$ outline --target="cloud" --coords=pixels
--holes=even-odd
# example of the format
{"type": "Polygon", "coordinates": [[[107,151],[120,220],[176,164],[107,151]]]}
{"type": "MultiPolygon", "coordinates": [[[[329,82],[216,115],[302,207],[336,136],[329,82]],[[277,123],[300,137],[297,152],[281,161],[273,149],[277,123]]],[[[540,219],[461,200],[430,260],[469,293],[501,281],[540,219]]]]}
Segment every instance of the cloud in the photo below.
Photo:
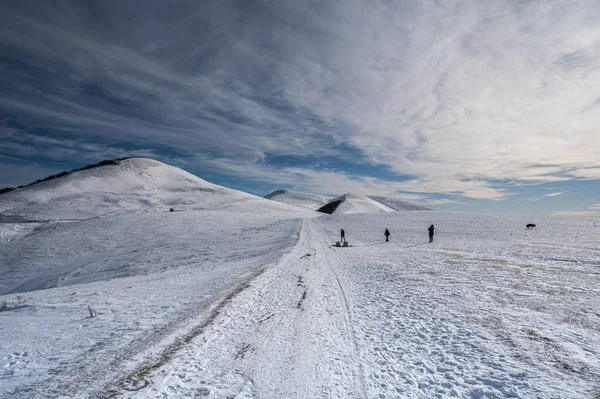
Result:
{"type": "Polygon", "coordinates": [[[424,204],[429,205],[445,205],[457,203],[459,201],[447,199],[437,199],[435,200],[428,200],[424,201],[424,204]]]}
{"type": "Polygon", "coordinates": [[[594,204],[589,207],[589,209],[600,210],[600,203],[596,203],[598,204],[594,204]]]}
{"type": "Polygon", "coordinates": [[[550,193],[544,194],[545,197],[554,197],[559,196],[565,194],[564,192],[554,192],[550,193]]]}
{"type": "Polygon", "coordinates": [[[77,159],[79,163],[94,163],[104,159],[110,159],[126,157],[135,157],[158,158],[156,152],[151,149],[138,149],[126,150],[116,146],[112,146],[100,143],[89,142],[78,139],[71,139],[43,136],[21,132],[15,129],[0,128],[0,139],[3,143],[3,150],[10,154],[13,159],[16,157],[26,158],[35,157],[59,161],[73,159],[77,159]]]}
{"type": "Polygon", "coordinates": [[[600,167],[595,167],[593,168],[582,168],[570,171],[568,173],[571,177],[579,179],[583,179],[600,180],[600,167]]]}
{"type": "Polygon", "coordinates": [[[10,187],[14,187],[35,181],[35,180],[55,174],[61,171],[57,168],[47,167],[37,164],[25,164],[18,162],[11,162],[10,160],[6,160],[0,157],[0,169],[3,172],[0,176],[0,188],[10,187]]]}
{"type": "Polygon", "coordinates": [[[0,116],[5,123],[3,150],[25,157],[44,151],[45,156],[87,159],[111,153],[132,153],[124,148],[133,143],[149,156],[157,154],[157,147],[170,147],[178,156],[243,178],[275,181],[322,193],[363,192],[385,195],[392,193],[425,197],[432,192],[478,199],[505,200],[518,185],[581,179],[600,179],[600,100],[595,86],[600,76],[600,4],[594,0],[550,0],[545,2],[432,0],[399,2],[350,0],[343,3],[320,3],[286,0],[265,4],[224,1],[203,2],[177,1],[174,5],[150,0],[141,8],[129,10],[127,4],[23,1],[3,4],[0,14],[0,45],[3,49],[0,71],[3,87],[0,116]],[[395,174],[414,176],[412,180],[391,182],[383,178],[330,170],[266,166],[263,161],[271,156],[352,158],[356,154],[373,165],[383,165],[395,174]],[[15,129],[8,137],[6,128],[15,129]]]}

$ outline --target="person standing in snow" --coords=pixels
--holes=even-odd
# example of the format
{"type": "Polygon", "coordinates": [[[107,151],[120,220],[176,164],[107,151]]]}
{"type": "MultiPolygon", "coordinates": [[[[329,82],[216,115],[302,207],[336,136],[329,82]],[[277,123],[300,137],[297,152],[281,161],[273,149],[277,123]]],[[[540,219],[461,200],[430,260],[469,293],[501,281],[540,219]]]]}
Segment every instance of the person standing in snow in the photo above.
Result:
{"type": "Polygon", "coordinates": [[[389,238],[390,234],[389,230],[386,227],[385,232],[386,242],[389,242],[389,238]]]}
{"type": "Polygon", "coordinates": [[[340,241],[341,243],[346,242],[345,236],[345,232],[342,228],[341,230],[341,239],[340,241]]]}
{"type": "Polygon", "coordinates": [[[433,224],[428,228],[429,236],[429,243],[431,243],[433,242],[434,230],[434,226],[433,224]]]}

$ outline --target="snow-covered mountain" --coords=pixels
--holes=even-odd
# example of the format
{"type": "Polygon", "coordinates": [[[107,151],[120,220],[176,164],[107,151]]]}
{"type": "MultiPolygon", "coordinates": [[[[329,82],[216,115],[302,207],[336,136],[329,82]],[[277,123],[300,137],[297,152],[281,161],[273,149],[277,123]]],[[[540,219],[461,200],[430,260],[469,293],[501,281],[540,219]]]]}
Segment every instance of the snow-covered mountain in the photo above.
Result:
{"type": "Polygon", "coordinates": [[[390,207],[365,196],[359,194],[347,193],[332,200],[324,206],[318,209],[319,212],[333,214],[331,213],[342,214],[369,213],[394,212],[395,210],[390,207]]]}
{"type": "Polygon", "coordinates": [[[175,210],[214,208],[236,203],[252,203],[261,207],[265,207],[271,211],[295,212],[303,209],[271,201],[246,193],[213,184],[181,169],[152,159],[132,158],[96,168],[78,171],[57,178],[21,188],[0,195],[0,214],[18,216],[35,220],[80,219],[99,216],[122,211],[168,211],[171,207],[175,210]]]}
{"type": "Polygon", "coordinates": [[[388,197],[376,196],[364,196],[352,193],[348,193],[336,198],[316,194],[304,193],[287,190],[277,190],[263,197],[279,202],[319,211],[325,213],[351,214],[356,213],[372,213],[396,211],[432,210],[432,209],[405,201],[388,197]],[[342,203],[346,203],[341,208],[337,209],[342,203]]]}
{"type": "Polygon", "coordinates": [[[432,209],[402,200],[387,197],[377,196],[368,196],[368,198],[372,199],[389,207],[397,211],[403,211],[424,210],[432,210],[432,209]]]}
{"type": "Polygon", "coordinates": [[[263,197],[266,198],[283,203],[297,206],[314,210],[319,209],[330,201],[332,197],[323,196],[314,194],[297,192],[288,190],[277,190],[263,197]]]}

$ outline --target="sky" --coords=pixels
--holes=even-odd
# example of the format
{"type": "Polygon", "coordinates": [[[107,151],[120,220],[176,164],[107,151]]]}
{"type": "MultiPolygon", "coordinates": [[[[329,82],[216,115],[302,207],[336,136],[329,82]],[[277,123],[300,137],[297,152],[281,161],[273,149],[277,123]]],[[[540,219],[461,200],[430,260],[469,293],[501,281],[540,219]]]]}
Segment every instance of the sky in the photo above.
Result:
{"type": "Polygon", "coordinates": [[[264,1],[240,0],[49,1],[4,0],[0,5],[0,187],[25,184],[51,174],[120,156],[149,157],[180,167],[208,181],[262,196],[278,188],[335,196],[348,192],[394,197],[442,210],[600,216],[600,4],[597,0],[491,1],[430,0],[264,1]]]}

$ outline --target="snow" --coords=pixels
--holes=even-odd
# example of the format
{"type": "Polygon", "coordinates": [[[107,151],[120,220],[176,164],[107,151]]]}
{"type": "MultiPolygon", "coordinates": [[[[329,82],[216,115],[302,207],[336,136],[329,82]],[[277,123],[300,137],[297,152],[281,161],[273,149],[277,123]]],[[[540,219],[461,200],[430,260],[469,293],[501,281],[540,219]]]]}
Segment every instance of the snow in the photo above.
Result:
{"type": "Polygon", "coordinates": [[[335,210],[334,214],[345,214],[368,213],[390,212],[394,212],[394,210],[388,206],[360,194],[348,193],[329,201],[332,202],[337,201],[341,202],[335,210]]]}
{"type": "MultiPolygon", "coordinates": [[[[66,176],[12,191],[0,196],[0,215],[13,215],[38,220],[59,220],[91,218],[119,212],[168,210],[172,207],[176,210],[206,209],[225,204],[238,203],[247,201],[263,203],[267,200],[239,191],[230,189],[207,182],[181,169],[150,159],[134,158],[121,161],[119,165],[109,165],[77,172],[66,176]]],[[[279,206],[272,206],[268,209],[285,209],[288,213],[291,207],[279,206]]]]}
{"type": "MultiPolygon", "coordinates": [[[[600,393],[600,260],[600,230],[593,219],[422,211],[326,215],[212,185],[176,168],[144,159],[102,170],[89,170],[50,181],[30,192],[35,186],[0,196],[0,301],[7,301],[8,310],[0,311],[0,397],[255,398],[594,398],[600,393]],[[345,230],[349,248],[334,248],[341,228],[345,230]],[[435,243],[427,244],[427,226],[436,225],[435,243]],[[385,243],[384,228],[391,230],[390,242],[385,243]],[[90,319],[88,305],[98,314],[90,319]],[[537,228],[524,229],[531,220],[537,228]]],[[[358,211],[357,198],[348,198],[358,211]]]]}
{"type": "Polygon", "coordinates": [[[284,203],[314,210],[319,209],[330,201],[332,197],[323,196],[314,194],[304,193],[287,190],[277,190],[265,196],[265,198],[284,203]]]}
{"type": "Polygon", "coordinates": [[[590,398],[598,389],[600,333],[597,244],[600,233],[586,220],[539,218],[541,229],[526,232],[520,217],[423,212],[407,212],[388,215],[357,215],[306,220],[296,247],[231,300],[216,319],[178,354],[177,360],[158,367],[147,388],[126,395],[137,398],[180,397],[192,394],[212,398],[237,397],[268,398],[295,397],[378,398],[590,398]],[[335,248],[329,245],[336,239],[340,226],[346,230],[351,248],[335,248]],[[427,226],[437,224],[436,242],[427,245],[427,226]],[[386,226],[392,231],[391,242],[385,244],[382,232],[386,226]],[[588,232],[584,239],[576,238],[578,232],[588,232]]]}
{"type": "Polygon", "coordinates": [[[369,196],[367,197],[385,205],[397,211],[416,210],[432,210],[432,209],[405,201],[394,198],[385,197],[379,196],[369,196]]]}

